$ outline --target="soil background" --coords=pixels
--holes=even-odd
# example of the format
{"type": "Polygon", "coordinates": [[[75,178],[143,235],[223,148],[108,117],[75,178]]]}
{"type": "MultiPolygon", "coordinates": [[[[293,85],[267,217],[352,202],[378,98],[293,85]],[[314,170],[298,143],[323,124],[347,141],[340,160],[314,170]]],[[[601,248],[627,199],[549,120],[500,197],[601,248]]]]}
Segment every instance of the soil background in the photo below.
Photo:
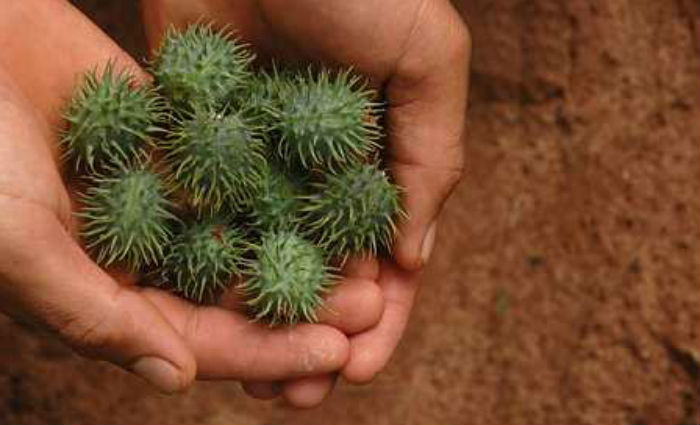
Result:
{"type": "MultiPolygon", "coordinates": [[[[245,397],[236,383],[198,383],[185,396],[159,396],[140,381],[108,365],[83,360],[59,344],[21,328],[6,319],[0,319],[0,424],[160,424],[306,425],[569,424],[700,424],[700,2],[696,0],[475,0],[455,3],[471,27],[474,47],[467,147],[467,174],[446,206],[434,258],[424,276],[422,290],[410,326],[389,367],[369,386],[357,387],[341,384],[332,397],[318,409],[302,412],[245,397]]],[[[137,58],[146,53],[136,5],[130,1],[82,0],[74,2],[137,58]]]]}

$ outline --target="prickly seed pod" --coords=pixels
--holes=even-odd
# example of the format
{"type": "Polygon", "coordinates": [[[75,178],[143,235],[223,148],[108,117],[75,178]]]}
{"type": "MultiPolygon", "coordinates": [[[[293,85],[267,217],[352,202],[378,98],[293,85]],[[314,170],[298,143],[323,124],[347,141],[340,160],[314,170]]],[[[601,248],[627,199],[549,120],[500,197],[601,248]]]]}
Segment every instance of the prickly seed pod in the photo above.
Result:
{"type": "Polygon", "coordinates": [[[198,106],[219,107],[242,89],[250,75],[248,67],[254,57],[241,42],[224,30],[217,31],[206,25],[196,24],[189,27],[182,33],[170,28],[155,56],[152,72],[164,93],[175,106],[186,109],[198,106]]]}
{"type": "Polygon", "coordinates": [[[137,270],[143,266],[157,264],[162,258],[164,249],[171,237],[169,226],[176,218],[170,211],[172,206],[165,196],[164,190],[158,176],[141,165],[129,168],[123,166],[113,170],[110,176],[100,175],[91,178],[90,186],[82,197],[83,207],[77,215],[84,221],[82,235],[89,251],[93,253],[97,262],[105,266],[117,262],[123,263],[132,270],[137,270]]]}
{"type": "Polygon", "coordinates": [[[379,109],[378,104],[372,101],[374,93],[366,88],[359,78],[351,75],[350,71],[332,75],[326,70],[314,75],[310,70],[305,74],[298,74],[289,83],[280,85],[277,94],[279,102],[270,106],[269,112],[277,122],[272,127],[280,139],[278,151],[286,161],[297,160],[306,168],[320,167],[333,169],[337,165],[342,166],[357,162],[376,148],[376,141],[381,135],[380,127],[377,123],[379,109]]]}
{"type": "Polygon", "coordinates": [[[252,215],[255,228],[261,231],[290,230],[296,225],[301,204],[299,197],[303,192],[303,183],[300,177],[287,174],[278,167],[271,165],[266,168],[263,178],[260,192],[257,198],[252,202],[252,215]]]}
{"type": "Polygon", "coordinates": [[[309,235],[332,255],[346,257],[351,254],[384,252],[390,250],[395,234],[395,219],[406,214],[401,210],[399,189],[390,182],[385,172],[375,164],[361,164],[352,167],[337,175],[327,174],[325,182],[312,184],[314,193],[304,197],[306,203],[302,208],[301,222],[305,225],[309,235]]]}
{"type": "Polygon", "coordinates": [[[259,245],[252,247],[257,258],[250,265],[247,271],[248,279],[241,285],[256,320],[264,320],[274,324],[282,323],[293,324],[301,320],[312,322],[317,321],[316,311],[323,303],[322,296],[334,282],[333,270],[325,265],[323,251],[291,230],[265,233],[259,245]]]}
{"type": "Polygon", "coordinates": [[[69,127],[62,133],[62,142],[65,147],[65,156],[74,160],[76,168],[85,163],[91,170],[103,165],[113,165],[142,155],[150,143],[150,134],[158,130],[157,124],[163,116],[164,104],[152,89],[138,84],[128,70],[117,71],[110,61],[101,73],[96,70],[86,73],[64,115],[69,127]]]}
{"type": "Polygon", "coordinates": [[[221,220],[211,218],[201,222],[193,223],[183,227],[168,250],[161,269],[161,276],[163,283],[171,287],[173,291],[193,301],[200,302],[215,300],[222,290],[226,289],[230,285],[232,277],[240,273],[239,263],[244,255],[244,243],[240,231],[221,220]]]}
{"type": "Polygon", "coordinates": [[[170,138],[162,142],[161,146],[166,153],[165,162],[169,167],[168,183],[176,190],[180,190],[187,195],[191,204],[200,212],[213,212],[225,205],[239,209],[250,202],[259,189],[266,162],[264,156],[265,144],[259,137],[258,132],[245,121],[240,114],[235,113],[225,116],[205,110],[197,110],[187,119],[180,121],[170,138]]]}
{"type": "Polygon", "coordinates": [[[238,108],[242,107],[250,111],[252,116],[259,117],[266,114],[266,110],[274,104],[275,92],[274,86],[275,82],[272,75],[263,72],[254,75],[247,81],[245,90],[246,96],[231,99],[231,104],[238,108]]]}
{"type": "Polygon", "coordinates": [[[248,81],[245,90],[246,96],[231,99],[231,104],[237,108],[246,110],[251,119],[266,129],[270,129],[275,125],[276,118],[270,113],[280,107],[280,96],[283,91],[291,81],[292,74],[285,72],[281,72],[274,68],[270,71],[261,71],[252,76],[248,81]]]}

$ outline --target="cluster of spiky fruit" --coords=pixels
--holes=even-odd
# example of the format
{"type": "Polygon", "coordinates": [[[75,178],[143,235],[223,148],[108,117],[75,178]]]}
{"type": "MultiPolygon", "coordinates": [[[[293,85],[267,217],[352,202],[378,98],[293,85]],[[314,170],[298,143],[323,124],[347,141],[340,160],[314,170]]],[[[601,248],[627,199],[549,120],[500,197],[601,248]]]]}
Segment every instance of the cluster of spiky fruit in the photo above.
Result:
{"type": "Polygon", "coordinates": [[[402,214],[399,191],[379,164],[380,110],[372,92],[352,72],[254,70],[252,63],[254,55],[230,34],[196,24],[182,32],[170,31],[157,52],[151,69],[156,85],[153,89],[140,84],[126,71],[117,71],[112,64],[87,74],[65,113],[68,126],[63,134],[66,161],[86,177],[80,213],[85,244],[97,262],[105,267],[115,263],[156,278],[172,291],[195,302],[213,302],[226,289],[235,286],[245,298],[254,319],[277,323],[314,322],[324,294],[337,279],[330,261],[342,261],[351,255],[389,253],[395,233],[395,220],[402,214]]]}

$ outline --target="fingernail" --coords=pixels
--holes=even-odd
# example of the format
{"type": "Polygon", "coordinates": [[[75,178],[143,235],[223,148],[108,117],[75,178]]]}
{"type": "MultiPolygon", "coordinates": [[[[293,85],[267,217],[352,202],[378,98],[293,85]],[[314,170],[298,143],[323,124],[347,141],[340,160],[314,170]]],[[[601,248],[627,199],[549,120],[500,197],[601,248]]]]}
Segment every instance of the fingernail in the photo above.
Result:
{"type": "Polygon", "coordinates": [[[428,228],[424,237],[421,247],[421,254],[422,264],[425,265],[429,260],[432,253],[435,241],[437,223],[435,220],[428,228]]]}
{"type": "Polygon", "coordinates": [[[166,393],[175,393],[182,389],[179,370],[169,362],[160,358],[148,356],[141,358],[134,362],[130,368],[131,371],[159,389],[166,393]]]}

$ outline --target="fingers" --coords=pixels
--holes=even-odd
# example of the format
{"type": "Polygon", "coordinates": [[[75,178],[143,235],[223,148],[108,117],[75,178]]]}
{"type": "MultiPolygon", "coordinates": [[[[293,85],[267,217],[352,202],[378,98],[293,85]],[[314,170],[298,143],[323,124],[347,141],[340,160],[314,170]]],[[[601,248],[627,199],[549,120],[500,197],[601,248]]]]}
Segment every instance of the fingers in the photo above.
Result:
{"type": "Polygon", "coordinates": [[[36,322],[53,331],[79,352],[88,356],[113,362],[139,375],[163,391],[172,392],[184,390],[194,378],[196,366],[193,357],[182,338],[153,305],[134,291],[122,288],[89,259],[61,225],[53,213],[31,202],[0,196],[0,215],[6,218],[0,221],[0,307],[16,316],[36,322]]]}
{"type": "Polygon", "coordinates": [[[196,21],[198,15],[203,16],[203,2],[198,2],[174,0],[141,0],[141,9],[146,38],[149,46],[151,50],[160,44],[162,38],[170,26],[179,26],[185,23],[188,19],[192,19],[196,21]]]}
{"type": "Polygon", "coordinates": [[[277,382],[246,382],[242,384],[242,387],[249,396],[262,400],[273,400],[281,395],[290,406],[297,408],[305,409],[318,406],[330,393],[333,389],[337,380],[337,374],[324,374],[322,375],[313,376],[291,380],[283,383],[277,382]]]}
{"type": "Polygon", "coordinates": [[[6,2],[0,15],[0,62],[7,70],[34,107],[53,128],[60,128],[62,122],[61,115],[66,101],[71,98],[74,85],[79,82],[78,75],[114,59],[119,66],[133,69],[138,78],[146,79],[146,74],[142,72],[136,63],[94,24],[68,2],[61,1],[24,0],[17,2],[6,2]],[[22,37],[17,34],[40,34],[40,37],[22,37]]]}
{"type": "Polygon", "coordinates": [[[141,0],[142,16],[148,45],[152,50],[161,44],[162,39],[170,27],[183,28],[187,25],[197,22],[212,22],[235,29],[236,33],[246,39],[255,38],[257,34],[264,33],[263,28],[265,24],[262,20],[255,0],[239,0],[235,2],[217,1],[162,0],[141,0]]]}
{"type": "Polygon", "coordinates": [[[343,264],[341,272],[342,275],[349,278],[362,278],[377,281],[379,274],[379,262],[376,257],[358,256],[352,256],[343,264]]]}
{"type": "Polygon", "coordinates": [[[470,42],[466,28],[457,14],[447,2],[426,2],[404,51],[387,86],[388,109],[387,116],[387,133],[389,137],[389,164],[396,182],[404,189],[402,202],[409,218],[399,223],[399,232],[395,249],[395,258],[401,266],[409,270],[418,270],[426,261],[430,254],[435,223],[442,205],[461,176],[463,161],[462,141],[467,99],[467,73],[469,60],[470,42]]]}
{"type": "Polygon", "coordinates": [[[241,383],[243,390],[250,396],[262,400],[271,400],[277,398],[282,392],[282,385],[278,382],[247,381],[241,383]]]}
{"type": "Polygon", "coordinates": [[[320,322],[334,327],[349,335],[363,331],[375,325],[379,320],[384,308],[384,302],[382,292],[375,282],[367,279],[346,279],[334,289],[332,293],[327,297],[323,306],[319,311],[318,316],[320,322]]]}
{"type": "Polygon", "coordinates": [[[296,408],[305,409],[312,408],[320,405],[333,389],[337,381],[338,374],[325,374],[321,375],[299,378],[282,383],[278,382],[261,382],[259,381],[242,383],[242,387],[249,396],[262,400],[272,400],[282,396],[289,405],[296,408]]]}
{"type": "MultiPolygon", "coordinates": [[[[350,359],[340,373],[349,382],[360,384],[369,382],[385,367],[403,334],[412,308],[417,289],[419,273],[406,271],[392,262],[384,261],[381,265],[380,288],[383,293],[384,306],[378,323],[363,332],[350,337],[350,359]]],[[[286,382],[282,384],[282,394],[290,404],[300,407],[312,407],[322,402],[332,389],[335,381],[335,375],[325,374],[286,382]]],[[[359,262],[349,266],[351,270],[358,270],[363,273],[373,269],[368,263],[359,262]]],[[[352,311],[353,304],[348,302],[348,315],[357,314],[352,311]]],[[[355,311],[359,304],[354,303],[355,311]]]]}
{"type": "Polygon", "coordinates": [[[68,200],[50,155],[43,142],[46,137],[39,119],[4,73],[0,73],[0,152],[0,158],[5,158],[5,179],[0,178],[0,264],[0,307],[17,318],[33,321],[56,333],[78,351],[90,356],[111,361],[138,374],[164,391],[170,392],[182,390],[192,381],[196,368],[193,357],[178,334],[150,303],[131,290],[122,288],[88,258],[65,229],[70,221],[68,200]]]}
{"type": "Polygon", "coordinates": [[[198,377],[202,379],[233,379],[251,381],[273,381],[321,374],[338,370],[347,362],[349,347],[348,339],[338,330],[329,326],[317,324],[300,324],[293,327],[279,327],[271,328],[264,324],[252,322],[243,314],[218,307],[199,307],[156,289],[147,289],[142,293],[157,306],[182,335],[194,354],[198,364],[198,377]]]}
{"type": "Polygon", "coordinates": [[[337,380],[337,374],[326,374],[322,375],[302,378],[284,383],[282,387],[282,394],[287,402],[291,405],[298,408],[310,408],[318,406],[332,390],[337,380]]]}
{"type": "MultiPolygon", "coordinates": [[[[366,278],[356,278],[352,277],[344,279],[333,288],[330,294],[326,296],[324,303],[317,311],[319,323],[335,327],[347,335],[358,333],[375,325],[381,316],[384,306],[382,291],[373,280],[366,278]]],[[[232,288],[223,294],[219,303],[220,307],[234,311],[245,312],[245,301],[241,298],[240,289],[232,288]]],[[[367,275],[366,272],[358,269],[357,272],[367,275]]]]}
{"type": "MultiPolygon", "coordinates": [[[[165,311],[179,317],[196,314],[196,318],[189,318],[190,324],[183,323],[179,328],[189,335],[196,352],[201,351],[197,356],[201,377],[216,377],[235,376],[239,379],[249,379],[266,381],[294,376],[308,376],[323,372],[330,372],[344,364],[344,354],[332,354],[333,350],[341,351],[344,346],[337,338],[339,334],[327,326],[315,325],[302,325],[289,329],[271,329],[259,324],[251,323],[243,316],[237,313],[218,308],[200,308],[195,312],[189,304],[162,293],[148,291],[151,299],[165,311]],[[253,346],[264,344],[264,352],[257,355],[261,366],[242,370],[240,365],[252,362],[257,350],[253,346]],[[246,340],[246,346],[227,349],[217,346],[227,340],[246,340]],[[318,351],[317,357],[324,359],[321,363],[302,359],[309,353],[297,348],[309,345],[310,352],[318,351]],[[299,370],[299,364],[315,365],[308,370],[299,370]],[[290,340],[296,341],[299,346],[290,346],[290,340]],[[208,365],[218,366],[217,370],[209,370],[208,365]],[[322,354],[323,350],[327,350],[331,353],[322,354]],[[240,364],[232,364],[234,360],[240,364]]],[[[376,324],[383,311],[383,298],[380,290],[374,282],[364,279],[348,279],[336,288],[335,293],[326,300],[326,307],[318,313],[321,322],[350,334],[360,332],[376,324]]],[[[245,385],[245,389],[263,398],[275,393],[266,384],[251,382],[245,385]]],[[[229,300],[226,304],[237,305],[229,300]]],[[[293,393],[295,386],[287,392],[293,393]]]]}
{"type": "Polygon", "coordinates": [[[382,263],[380,285],[384,294],[385,306],[382,316],[378,324],[369,330],[352,337],[350,341],[350,359],[341,372],[342,376],[348,381],[354,383],[368,383],[387,364],[405,329],[413,304],[418,284],[419,272],[407,272],[392,262],[386,261],[382,263]]]}
{"type": "MultiPolygon", "coordinates": [[[[349,382],[359,384],[370,382],[387,364],[405,330],[418,286],[419,272],[407,272],[392,262],[386,260],[381,264],[380,287],[383,293],[384,307],[379,322],[369,329],[350,337],[350,355],[349,360],[342,370],[341,375],[349,382]]],[[[301,407],[311,407],[321,402],[331,390],[333,385],[329,384],[332,375],[327,374],[308,378],[293,380],[283,383],[281,393],[291,404],[301,407]]],[[[270,394],[270,383],[257,383],[256,390],[248,392],[254,396],[270,394]],[[257,389],[258,385],[266,390],[257,389]]],[[[275,395],[279,394],[276,389],[275,395]]]]}
{"type": "MultiPolygon", "coordinates": [[[[375,326],[382,315],[384,304],[383,296],[381,290],[375,282],[366,278],[348,278],[335,288],[333,292],[326,300],[325,306],[319,311],[319,322],[335,327],[348,335],[355,334],[375,326]]],[[[337,376],[329,374],[289,380],[283,383],[275,382],[247,382],[243,384],[243,388],[250,396],[265,400],[271,399],[283,395],[289,404],[302,408],[314,407],[320,403],[331,391],[337,376]]],[[[344,272],[361,276],[371,276],[378,273],[377,260],[369,260],[355,259],[345,265],[344,272]]]]}

